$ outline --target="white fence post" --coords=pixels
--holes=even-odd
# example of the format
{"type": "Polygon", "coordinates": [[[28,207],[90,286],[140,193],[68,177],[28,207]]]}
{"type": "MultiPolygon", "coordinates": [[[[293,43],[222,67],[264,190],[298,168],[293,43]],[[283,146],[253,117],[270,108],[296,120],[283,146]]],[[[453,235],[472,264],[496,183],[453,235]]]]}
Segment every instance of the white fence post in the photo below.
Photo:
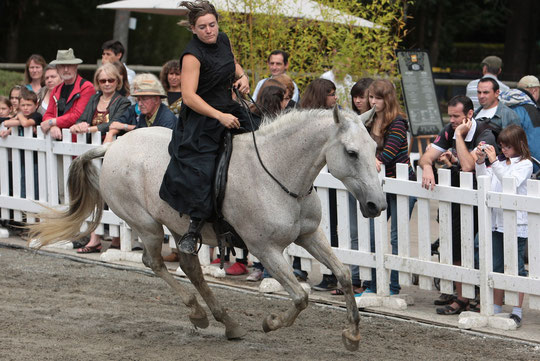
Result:
{"type": "Polygon", "coordinates": [[[491,212],[487,204],[488,193],[491,183],[490,177],[486,176],[480,176],[477,181],[478,187],[478,225],[479,247],[480,291],[480,307],[482,315],[494,315],[493,302],[492,281],[489,276],[493,269],[492,254],[491,212]]]}
{"type": "MultiPolygon", "coordinates": [[[[470,269],[474,269],[474,240],[475,236],[474,229],[474,206],[461,204],[460,209],[461,237],[461,266],[470,269]]],[[[460,188],[473,190],[473,174],[470,172],[460,172],[460,188]]],[[[473,299],[475,298],[475,288],[473,284],[462,283],[462,293],[463,297],[473,299]]]]}
{"type": "MultiPolygon", "coordinates": [[[[504,245],[504,273],[509,275],[516,276],[518,275],[517,249],[518,245],[517,234],[517,220],[516,211],[512,210],[504,210],[503,213],[504,222],[503,220],[504,237],[503,241],[504,245]]],[[[516,186],[514,178],[503,178],[503,193],[512,194],[516,194],[516,186]]],[[[516,306],[519,304],[518,293],[506,291],[505,294],[505,304],[516,306]]]]}
{"type": "MultiPolygon", "coordinates": [[[[539,280],[540,278],[540,210],[536,213],[528,212],[528,250],[529,272],[529,277],[533,279],[539,280]]],[[[527,185],[528,195],[532,197],[540,198],[540,181],[527,180],[527,185]]],[[[530,295],[529,298],[529,307],[539,310],[540,308],[540,296],[530,295]]]]}
{"type": "MultiPolygon", "coordinates": [[[[452,206],[451,202],[443,201],[439,201],[439,253],[440,263],[451,265],[453,264],[452,233],[452,206]]],[[[451,172],[448,170],[441,170],[438,171],[438,186],[451,186],[451,172]]],[[[454,294],[454,289],[453,282],[448,280],[440,279],[440,292],[446,294],[454,294]]]]}

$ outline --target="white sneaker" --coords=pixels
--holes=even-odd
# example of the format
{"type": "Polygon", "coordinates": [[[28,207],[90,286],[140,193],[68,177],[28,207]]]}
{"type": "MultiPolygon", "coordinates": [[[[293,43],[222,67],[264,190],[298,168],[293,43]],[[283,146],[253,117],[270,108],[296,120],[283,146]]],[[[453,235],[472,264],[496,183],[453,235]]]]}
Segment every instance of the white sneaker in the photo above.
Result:
{"type": "Polygon", "coordinates": [[[263,271],[257,268],[246,278],[246,281],[255,282],[259,281],[262,279],[263,275],[263,271]]]}

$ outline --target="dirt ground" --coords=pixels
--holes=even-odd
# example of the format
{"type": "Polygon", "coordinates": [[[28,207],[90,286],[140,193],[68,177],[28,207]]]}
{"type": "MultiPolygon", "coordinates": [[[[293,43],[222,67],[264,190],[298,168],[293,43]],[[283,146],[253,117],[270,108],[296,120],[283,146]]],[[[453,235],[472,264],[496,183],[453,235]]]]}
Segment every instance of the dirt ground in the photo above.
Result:
{"type": "Polygon", "coordinates": [[[261,329],[262,318],[269,312],[284,311],[290,302],[223,288],[212,287],[218,297],[248,331],[244,340],[228,341],[224,335],[224,328],[212,318],[208,329],[194,330],[187,318],[187,309],[164,282],[158,278],[130,270],[122,270],[24,250],[0,247],[0,359],[6,360],[281,360],[540,360],[540,347],[465,332],[376,316],[362,315],[361,326],[363,339],[357,352],[346,351],[341,342],[341,331],[345,324],[346,315],[343,310],[311,304],[300,316],[294,326],[266,334],[261,329]]]}

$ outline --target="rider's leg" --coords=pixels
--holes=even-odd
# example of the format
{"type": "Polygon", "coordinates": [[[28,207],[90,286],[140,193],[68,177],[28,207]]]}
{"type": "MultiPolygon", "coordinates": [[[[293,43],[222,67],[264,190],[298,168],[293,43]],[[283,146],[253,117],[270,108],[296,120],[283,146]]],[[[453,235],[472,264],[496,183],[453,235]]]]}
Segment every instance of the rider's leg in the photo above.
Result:
{"type": "Polygon", "coordinates": [[[197,244],[201,237],[200,233],[203,226],[205,222],[205,220],[191,216],[189,228],[186,234],[178,241],[177,246],[178,250],[183,253],[190,254],[197,254],[197,244]]]}

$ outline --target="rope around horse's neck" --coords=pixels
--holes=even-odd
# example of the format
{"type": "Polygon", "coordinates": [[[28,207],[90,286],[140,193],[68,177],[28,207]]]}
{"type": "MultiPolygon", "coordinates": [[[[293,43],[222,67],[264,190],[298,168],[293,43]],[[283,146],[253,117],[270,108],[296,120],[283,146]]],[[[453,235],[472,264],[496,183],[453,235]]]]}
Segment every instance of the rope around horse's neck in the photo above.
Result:
{"type": "MultiPolygon", "coordinates": [[[[276,178],[266,167],[261,159],[256,140],[254,123],[247,103],[236,87],[232,87],[240,103],[245,109],[248,115],[251,127],[251,131],[255,150],[259,161],[261,165],[265,171],[281,188],[281,189],[294,198],[301,198],[311,194],[313,189],[313,184],[305,195],[300,195],[291,191],[276,178]]],[[[263,112],[257,103],[253,100],[248,93],[248,97],[257,108],[262,116],[263,112]]]]}

